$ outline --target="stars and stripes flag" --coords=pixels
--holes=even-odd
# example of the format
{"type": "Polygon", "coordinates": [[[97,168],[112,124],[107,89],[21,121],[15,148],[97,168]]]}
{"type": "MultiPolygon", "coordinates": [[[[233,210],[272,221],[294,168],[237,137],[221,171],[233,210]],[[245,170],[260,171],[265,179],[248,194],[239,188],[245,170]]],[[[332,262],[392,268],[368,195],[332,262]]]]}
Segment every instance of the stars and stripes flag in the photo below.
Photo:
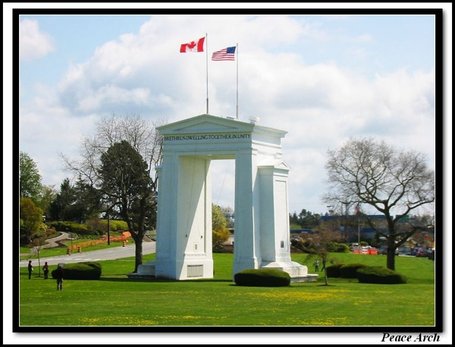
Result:
{"type": "Polygon", "coordinates": [[[234,61],[235,59],[235,53],[236,47],[234,46],[232,47],[228,47],[215,52],[212,55],[212,61],[234,61]]]}

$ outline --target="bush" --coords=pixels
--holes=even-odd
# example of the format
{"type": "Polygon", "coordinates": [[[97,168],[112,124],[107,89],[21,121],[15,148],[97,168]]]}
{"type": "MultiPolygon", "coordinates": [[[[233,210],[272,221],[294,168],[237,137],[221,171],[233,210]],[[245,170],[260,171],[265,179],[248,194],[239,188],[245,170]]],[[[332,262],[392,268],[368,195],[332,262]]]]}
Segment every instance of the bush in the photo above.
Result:
{"type": "Polygon", "coordinates": [[[350,264],[342,265],[340,268],[340,277],[345,278],[357,278],[357,271],[358,269],[366,267],[367,266],[363,264],[359,264],[353,263],[355,264],[350,264]]]}
{"type": "Polygon", "coordinates": [[[341,277],[340,268],[345,264],[335,264],[326,267],[327,276],[330,277],[341,277]]]}
{"type": "MultiPolygon", "coordinates": [[[[63,279],[88,280],[99,279],[101,275],[101,264],[94,262],[83,262],[79,263],[65,264],[63,270],[63,279]]],[[[55,278],[55,269],[51,272],[52,278],[56,279],[55,278]]]]}
{"type": "Polygon", "coordinates": [[[266,268],[261,268],[259,269],[247,269],[235,274],[234,279],[236,284],[242,286],[264,286],[268,287],[289,286],[291,278],[288,273],[278,269],[266,268]]]}
{"type": "Polygon", "coordinates": [[[69,221],[54,221],[52,222],[47,223],[49,227],[52,227],[59,231],[64,231],[74,233],[81,235],[91,235],[89,234],[96,235],[97,231],[90,230],[89,228],[86,224],[82,224],[69,221]]]}
{"type": "Polygon", "coordinates": [[[393,284],[400,284],[407,283],[406,277],[392,270],[382,267],[365,266],[365,267],[358,269],[357,273],[357,277],[360,283],[365,283],[393,284]]]}
{"type": "Polygon", "coordinates": [[[228,229],[224,229],[220,230],[212,230],[212,239],[213,251],[218,252],[223,250],[224,248],[224,244],[229,238],[231,234],[230,233],[228,229]]]}
{"type": "MultiPolygon", "coordinates": [[[[88,228],[88,229],[99,234],[102,234],[107,232],[108,230],[107,219],[92,218],[86,221],[88,228]]],[[[129,229],[126,221],[120,220],[110,219],[109,222],[109,230],[112,231],[125,231],[129,229]]]]}
{"type": "Polygon", "coordinates": [[[329,242],[327,245],[327,251],[329,252],[348,253],[350,250],[348,245],[344,243],[333,242],[329,242]]]}

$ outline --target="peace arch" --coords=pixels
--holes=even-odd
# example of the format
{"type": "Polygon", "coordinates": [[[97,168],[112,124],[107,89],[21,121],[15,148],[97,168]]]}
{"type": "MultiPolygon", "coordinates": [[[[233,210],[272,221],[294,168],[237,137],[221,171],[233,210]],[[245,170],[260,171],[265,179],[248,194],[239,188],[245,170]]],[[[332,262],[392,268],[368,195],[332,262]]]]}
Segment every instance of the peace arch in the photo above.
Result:
{"type": "Polygon", "coordinates": [[[307,267],[291,261],[288,203],[288,168],[282,160],[281,140],[287,132],[233,119],[204,114],[159,127],[158,130],[163,137],[163,160],[158,172],[159,177],[156,256],[155,261],[138,266],[138,275],[150,275],[155,277],[182,280],[213,277],[212,238],[212,184],[219,184],[215,178],[211,177],[209,169],[212,160],[223,159],[235,160],[235,196],[234,255],[233,274],[245,269],[267,267],[278,268],[287,272],[295,279],[304,280],[315,275],[308,274],[307,267]]]}

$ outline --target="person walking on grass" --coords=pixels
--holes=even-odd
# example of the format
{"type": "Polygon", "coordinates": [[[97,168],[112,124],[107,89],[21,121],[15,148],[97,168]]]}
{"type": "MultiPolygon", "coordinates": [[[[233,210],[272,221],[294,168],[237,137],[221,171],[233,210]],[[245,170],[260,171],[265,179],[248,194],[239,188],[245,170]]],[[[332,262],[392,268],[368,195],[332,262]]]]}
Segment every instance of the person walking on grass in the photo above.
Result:
{"type": "Polygon", "coordinates": [[[33,261],[29,260],[28,265],[28,278],[31,279],[31,275],[33,270],[32,262],[33,261]]]}
{"type": "Polygon", "coordinates": [[[57,290],[63,290],[63,267],[60,263],[55,271],[55,276],[57,283],[57,290]]]}
{"type": "Polygon", "coordinates": [[[48,275],[49,271],[48,264],[46,261],[43,267],[44,279],[48,279],[48,275]]]}
{"type": "Polygon", "coordinates": [[[314,263],[315,272],[319,272],[319,261],[317,258],[314,263]]]}

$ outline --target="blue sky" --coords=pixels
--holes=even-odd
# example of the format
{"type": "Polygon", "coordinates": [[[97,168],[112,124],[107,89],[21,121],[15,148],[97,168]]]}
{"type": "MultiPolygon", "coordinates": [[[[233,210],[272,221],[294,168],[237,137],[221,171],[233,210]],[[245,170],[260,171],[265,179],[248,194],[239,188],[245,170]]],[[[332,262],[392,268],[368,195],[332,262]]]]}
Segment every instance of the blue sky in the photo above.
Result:
{"type": "Polygon", "coordinates": [[[431,69],[434,65],[434,51],[432,47],[434,43],[434,18],[430,16],[405,16],[401,15],[391,16],[377,16],[373,15],[367,16],[326,16],[304,17],[303,20],[322,27],[333,34],[333,39],[322,45],[317,42],[311,42],[307,45],[303,44],[312,50],[307,54],[302,50],[302,56],[311,63],[335,59],[337,63],[354,68],[358,63],[357,58],[363,58],[360,68],[367,73],[386,72],[400,67],[407,66],[412,69],[419,68],[431,69]]]}
{"type": "MultiPolygon", "coordinates": [[[[333,61],[346,67],[360,69],[365,73],[373,73],[384,72],[403,67],[411,69],[432,69],[434,65],[434,17],[429,15],[364,16],[360,15],[344,16],[323,16],[319,15],[309,16],[302,15],[295,17],[305,25],[310,24],[333,35],[323,44],[312,38],[288,45],[281,45],[273,49],[278,52],[283,51],[299,52],[305,63],[313,64],[325,61],[333,61]],[[358,64],[359,58],[363,60],[362,64],[358,64]]],[[[37,59],[21,65],[21,80],[28,85],[44,81],[49,84],[57,83],[69,65],[85,61],[92,55],[96,47],[125,33],[137,33],[141,25],[150,19],[150,16],[138,15],[117,15],[95,16],[60,15],[44,16],[21,16],[21,20],[31,19],[38,22],[41,32],[50,34],[56,48],[44,59],[37,59]]]]}
{"type": "MultiPolygon", "coordinates": [[[[321,198],[326,188],[324,166],[326,150],[338,147],[350,138],[368,136],[387,141],[402,148],[426,152],[430,165],[434,164],[434,16],[409,15],[277,16],[120,16],[27,16],[20,17],[21,34],[20,87],[20,149],[28,153],[38,164],[44,183],[58,188],[63,179],[71,174],[64,170],[59,153],[76,158],[83,138],[92,135],[97,120],[108,115],[136,113],[150,120],[171,122],[203,113],[205,105],[205,54],[183,55],[178,52],[179,45],[209,33],[209,53],[239,42],[239,96],[240,120],[248,121],[251,116],[261,116],[261,125],[280,128],[289,132],[283,143],[283,157],[290,167],[290,212],[305,209],[318,213],[327,212],[321,198]]],[[[235,62],[210,62],[209,85],[210,113],[221,116],[234,115],[235,62]]],[[[223,178],[223,188],[213,198],[225,206],[233,203],[233,173],[233,164],[216,163],[213,170],[229,177],[223,178]]]]}
{"type": "Polygon", "coordinates": [[[88,16],[60,15],[46,16],[21,16],[21,20],[31,19],[38,22],[40,30],[44,33],[48,33],[55,49],[49,53],[45,58],[35,59],[21,65],[21,79],[29,85],[44,81],[49,84],[56,84],[68,68],[69,65],[85,61],[92,55],[97,46],[101,45],[107,41],[116,39],[118,36],[127,32],[137,32],[141,24],[148,20],[150,16],[88,16]]]}

